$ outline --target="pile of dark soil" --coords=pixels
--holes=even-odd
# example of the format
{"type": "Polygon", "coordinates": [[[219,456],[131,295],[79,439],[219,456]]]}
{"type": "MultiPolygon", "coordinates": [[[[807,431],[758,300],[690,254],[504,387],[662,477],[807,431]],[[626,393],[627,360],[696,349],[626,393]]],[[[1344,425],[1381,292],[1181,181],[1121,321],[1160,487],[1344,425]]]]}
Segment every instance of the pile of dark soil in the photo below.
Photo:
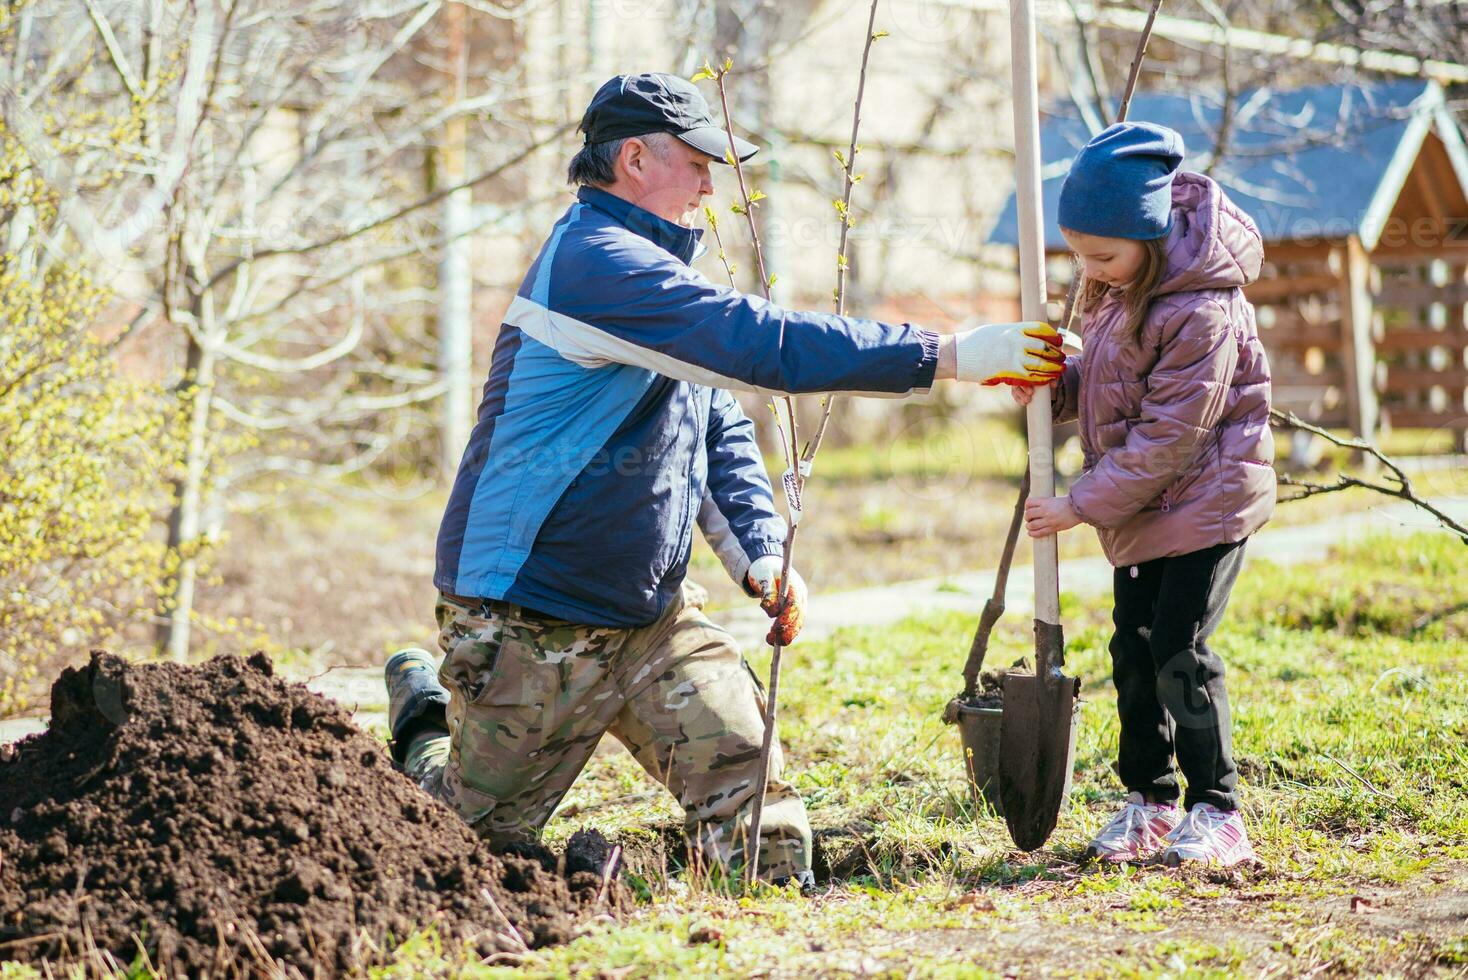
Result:
{"type": "Polygon", "coordinates": [[[441,934],[471,942],[480,956],[567,941],[581,918],[625,904],[622,886],[603,881],[606,843],[595,831],[578,835],[564,860],[534,848],[496,857],[457,816],[391,767],[383,747],[357,729],[340,706],[274,676],[267,657],[218,657],[200,666],[136,665],[96,652],[86,667],[66,671],[53,687],[51,730],[0,751],[0,960],[70,960],[90,949],[105,950],[126,965],[144,949],[154,967],[176,975],[255,973],[283,968],[331,976],[380,958],[392,943],[437,920],[441,934]]]}

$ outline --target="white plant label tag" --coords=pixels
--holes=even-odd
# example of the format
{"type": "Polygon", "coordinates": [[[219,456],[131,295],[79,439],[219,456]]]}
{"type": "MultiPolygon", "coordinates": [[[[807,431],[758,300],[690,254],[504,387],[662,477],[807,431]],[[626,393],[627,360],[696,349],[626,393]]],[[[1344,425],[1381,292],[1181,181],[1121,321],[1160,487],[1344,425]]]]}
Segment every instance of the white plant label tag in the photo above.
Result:
{"type": "Polygon", "coordinates": [[[787,469],[782,476],[782,483],[786,498],[791,527],[798,525],[802,515],[800,483],[794,469],[787,469]]]}

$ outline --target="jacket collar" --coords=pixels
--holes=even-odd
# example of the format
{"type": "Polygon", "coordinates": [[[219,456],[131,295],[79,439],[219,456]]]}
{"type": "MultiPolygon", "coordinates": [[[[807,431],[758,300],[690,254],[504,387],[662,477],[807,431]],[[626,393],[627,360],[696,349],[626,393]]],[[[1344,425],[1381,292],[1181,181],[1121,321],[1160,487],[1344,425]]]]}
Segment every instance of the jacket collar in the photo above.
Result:
{"type": "Polygon", "coordinates": [[[657,245],[687,264],[704,250],[699,246],[703,230],[685,228],[658,216],[600,188],[582,185],[577,194],[580,201],[605,213],[633,232],[657,245]]]}

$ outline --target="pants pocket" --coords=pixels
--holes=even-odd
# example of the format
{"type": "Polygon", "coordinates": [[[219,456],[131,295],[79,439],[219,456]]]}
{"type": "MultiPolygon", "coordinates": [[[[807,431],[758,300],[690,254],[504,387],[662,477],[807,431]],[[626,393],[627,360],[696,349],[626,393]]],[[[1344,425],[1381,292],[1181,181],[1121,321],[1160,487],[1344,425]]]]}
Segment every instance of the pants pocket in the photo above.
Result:
{"type": "Polygon", "coordinates": [[[456,811],[463,820],[483,836],[488,828],[485,823],[499,802],[497,798],[468,785],[458,767],[451,762],[445,768],[441,781],[440,799],[456,811]]]}
{"type": "Polygon", "coordinates": [[[461,696],[466,703],[475,704],[485,703],[484,698],[501,685],[501,680],[506,668],[506,626],[498,618],[473,615],[460,615],[449,621],[441,631],[439,641],[445,655],[439,674],[441,683],[461,696]]]}

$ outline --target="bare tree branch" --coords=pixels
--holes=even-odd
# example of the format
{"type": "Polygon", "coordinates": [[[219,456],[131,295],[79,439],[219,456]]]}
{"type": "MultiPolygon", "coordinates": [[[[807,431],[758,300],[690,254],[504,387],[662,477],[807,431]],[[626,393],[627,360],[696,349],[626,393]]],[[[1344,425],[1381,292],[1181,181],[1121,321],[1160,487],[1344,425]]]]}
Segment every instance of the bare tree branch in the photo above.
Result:
{"type": "Polygon", "coordinates": [[[1077,47],[1081,63],[1090,86],[1092,104],[1099,115],[1102,130],[1110,123],[1110,105],[1101,76],[1101,67],[1097,61],[1087,33],[1087,25],[1075,1],[1066,0],[1073,19],[1077,47]]]}
{"type": "Polygon", "coordinates": [[[1416,493],[1404,469],[1376,445],[1360,438],[1342,438],[1327,430],[1300,419],[1293,412],[1271,409],[1270,422],[1278,427],[1308,432],[1342,448],[1352,449],[1373,458],[1390,472],[1384,481],[1374,481],[1342,473],[1337,475],[1334,482],[1323,483],[1282,475],[1277,479],[1281,485],[1297,488],[1298,493],[1282,498],[1280,502],[1289,502],[1354,488],[1365,489],[1406,501],[1430,514],[1438,523],[1468,544],[1468,528],[1416,493]]]}
{"type": "Polygon", "coordinates": [[[1212,151],[1201,172],[1211,177],[1219,162],[1227,155],[1232,136],[1238,94],[1233,83],[1232,72],[1232,47],[1229,41],[1230,24],[1224,11],[1212,0],[1196,0],[1223,31],[1224,40],[1221,48],[1220,78],[1223,98],[1220,117],[1212,151]]]}
{"type": "Polygon", "coordinates": [[[111,27],[94,0],[83,0],[89,16],[106,49],[112,64],[131,95],[136,99],[143,99],[144,92],[137,78],[131,70],[114,34],[111,27]]]}
{"type": "Polygon", "coordinates": [[[1129,71],[1122,99],[1119,105],[1116,118],[1120,121],[1128,118],[1131,101],[1135,91],[1159,10],[1163,0],[1153,0],[1150,7],[1129,71]]]}
{"type": "MultiPolygon", "coordinates": [[[[838,315],[845,315],[847,276],[849,267],[848,248],[849,234],[853,221],[849,210],[855,185],[863,176],[854,172],[857,154],[861,151],[858,138],[870,56],[873,45],[880,35],[875,30],[875,19],[879,0],[871,0],[865,40],[859,67],[857,92],[854,100],[851,134],[847,151],[844,157],[838,150],[834,156],[842,164],[843,182],[843,196],[836,208],[841,228],[836,258],[837,272],[837,284],[834,291],[835,311],[838,315]]],[[[828,393],[823,399],[821,416],[815,432],[800,457],[800,480],[808,477],[829,425],[836,396],[828,393]]]]}
{"type": "Polygon", "coordinates": [[[541,148],[557,141],[572,128],[569,124],[556,129],[548,136],[534,142],[509,159],[473,177],[425,196],[388,214],[324,239],[298,245],[263,249],[250,256],[234,260],[212,276],[204,288],[211,288],[246,262],[284,255],[300,255],[322,250],[345,242],[373,230],[401,220],[408,215],[437,203],[456,191],[473,187],[499,176],[518,165],[541,148]]]}

